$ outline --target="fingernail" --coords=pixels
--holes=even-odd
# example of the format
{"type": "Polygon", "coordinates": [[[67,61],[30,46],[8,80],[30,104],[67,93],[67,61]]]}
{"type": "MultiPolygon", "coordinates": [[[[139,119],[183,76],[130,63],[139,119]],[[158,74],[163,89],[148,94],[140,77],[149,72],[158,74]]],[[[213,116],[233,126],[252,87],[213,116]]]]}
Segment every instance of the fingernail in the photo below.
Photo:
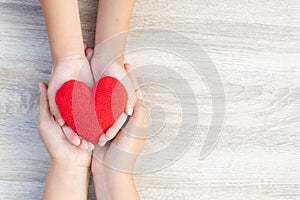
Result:
{"type": "Polygon", "coordinates": [[[79,146],[81,143],[81,141],[79,137],[77,135],[76,137],[72,139],[72,142],[75,146],[79,146]]]}
{"type": "Polygon", "coordinates": [[[88,150],[89,148],[89,146],[87,142],[88,141],[82,140],[82,143],[85,150],[88,150]]]}
{"type": "Polygon", "coordinates": [[[89,149],[91,152],[95,149],[95,145],[89,142],[88,141],[89,149]]]}
{"type": "Polygon", "coordinates": [[[143,100],[143,97],[142,92],[139,88],[136,92],[136,95],[137,99],[142,100],[143,100]]]}
{"type": "Polygon", "coordinates": [[[110,138],[110,137],[112,134],[113,130],[110,130],[113,128],[111,128],[105,133],[106,137],[110,138]]]}
{"type": "Polygon", "coordinates": [[[119,129],[120,128],[113,126],[115,127],[110,128],[106,133],[107,134],[105,134],[107,139],[110,140],[112,139],[114,135],[117,135],[114,133],[117,133],[119,129]]]}
{"type": "Polygon", "coordinates": [[[99,141],[98,145],[99,143],[99,146],[104,146],[108,140],[105,135],[104,133],[100,138],[99,141]]]}
{"type": "Polygon", "coordinates": [[[60,118],[60,119],[57,120],[58,124],[61,126],[63,126],[65,122],[64,121],[64,120],[60,118]]]}
{"type": "Polygon", "coordinates": [[[131,116],[132,116],[133,112],[133,109],[130,107],[129,106],[127,114],[131,116]]]}

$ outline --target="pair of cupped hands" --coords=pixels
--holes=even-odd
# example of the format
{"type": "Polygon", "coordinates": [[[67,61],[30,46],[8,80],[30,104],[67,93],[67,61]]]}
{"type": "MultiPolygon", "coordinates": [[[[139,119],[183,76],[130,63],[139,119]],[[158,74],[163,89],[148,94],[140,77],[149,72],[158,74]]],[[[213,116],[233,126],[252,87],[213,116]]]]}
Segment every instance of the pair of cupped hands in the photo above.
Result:
{"type": "Polygon", "coordinates": [[[51,163],[57,163],[63,165],[65,169],[72,168],[82,168],[91,169],[93,173],[98,173],[103,174],[112,172],[112,169],[120,167],[120,165],[129,166],[125,170],[132,170],[134,167],[135,160],[142,150],[144,146],[148,123],[147,115],[141,92],[138,88],[136,79],[129,64],[114,62],[104,70],[100,68],[101,64],[100,56],[98,57],[97,52],[90,48],[84,43],[84,56],[71,56],[53,64],[53,66],[49,82],[49,87],[44,83],[40,83],[39,124],[38,124],[40,136],[48,151],[51,159],[51,163]],[[56,92],[64,82],[73,79],[84,82],[91,88],[95,82],[105,76],[111,76],[116,78],[124,84],[128,94],[128,101],[124,112],[112,127],[109,128],[107,132],[100,137],[99,144],[96,146],[77,135],[61,118],[54,99],[56,92]],[[121,150],[135,156],[126,159],[117,157],[121,150]],[[109,166],[105,163],[111,163],[112,158],[116,160],[117,166],[109,166]],[[132,115],[124,128],[121,129],[121,125],[126,121],[128,115],[132,115]],[[129,77],[127,82],[122,81],[125,76],[129,77]]]}

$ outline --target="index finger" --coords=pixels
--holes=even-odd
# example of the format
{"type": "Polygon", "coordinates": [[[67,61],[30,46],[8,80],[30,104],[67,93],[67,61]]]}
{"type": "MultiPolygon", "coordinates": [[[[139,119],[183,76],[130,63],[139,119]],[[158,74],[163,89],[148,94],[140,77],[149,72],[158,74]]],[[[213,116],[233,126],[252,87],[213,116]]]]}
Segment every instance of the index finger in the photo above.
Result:
{"type": "Polygon", "coordinates": [[[49,103],[47,93],[47,85],[45,83],[41,82],[42,83],[39,83],[40,92],[39,107],[39,121],[46,120],[47,120],[51,119],[52,115],[50,114],[49,107],[49,103]]]}

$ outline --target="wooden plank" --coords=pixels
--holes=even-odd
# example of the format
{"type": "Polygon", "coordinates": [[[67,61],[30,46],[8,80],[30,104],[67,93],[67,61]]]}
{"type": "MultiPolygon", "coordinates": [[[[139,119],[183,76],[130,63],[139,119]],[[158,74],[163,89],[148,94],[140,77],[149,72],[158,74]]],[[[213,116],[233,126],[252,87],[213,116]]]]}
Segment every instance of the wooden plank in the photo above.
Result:
{"type": "MultiPolygon", "coordinates": [[[[136,184],[142,199],[277,199],[300,199],[300,64],[300,1],[294,0],[265,2],[256,0],[246,1],[216,1],[191,0],[185,1],[151,0],[149,1],[137,1],[132,21],[132,28],[158,27],[176,31],[189,37],[205,50],[217,68],[224,85],[226,100],[226,114],[224,126],[219,142],[212,153],[205,160],[200,160],[199,156],[212,116],[211,94],[203,77],[196,74],[190,64],[172,53],[161,50],[145,49],[128,54],[125,59],[136,67],[151,64],[157,64],[169,67],[180,74],[193,90],[197,99],[200,120],[198,131],[192,143],[182,157],[173,164],[156,172],[135,175],[136,184]]],[[[44,21],[39,2],[34,0],[0,0],[0,114],[0,166],[0,199],[40,199],[49,163],[49,157],[40,140],[37,131],[38,82],[48,80],[51,69],[51,60],[44,21]]],[[[144,152],[151,152],[166,146],[175,138],[181,123],[181,111],[177,98],[166,88],[153,84],[144,86],[144,94],[148,107],[159,105],[166,110],[166,126],[163,132],[147,141],[144,152]]],[[[94,38],[97,1],[81,0],[80,5],[84,38],[92,47],[94,38]]],[[[167,77],[171,84],[177,84],[179,94],[187,94],[180,90],[180,84],[167,73],[160,73],[160,69],[154,68],[153,73],[139,72],[138,79],[143,83],[156,81],[157,73],[163,79],[167,77]]],[[[130,35],[128,42],[128,48],[141,41],[141,37],[130,35]]],[[[172,46],[180,48],[184,41],[178,41],[167,38],[172,46]]],[[[96,199],[91,182],[89,199],[96,199]]],[[[200,59],[196,52],[193,53],[194,60],[200,59]]],[[[187,105],[191,100],[187,98],[182,106],[187,105]]]]}

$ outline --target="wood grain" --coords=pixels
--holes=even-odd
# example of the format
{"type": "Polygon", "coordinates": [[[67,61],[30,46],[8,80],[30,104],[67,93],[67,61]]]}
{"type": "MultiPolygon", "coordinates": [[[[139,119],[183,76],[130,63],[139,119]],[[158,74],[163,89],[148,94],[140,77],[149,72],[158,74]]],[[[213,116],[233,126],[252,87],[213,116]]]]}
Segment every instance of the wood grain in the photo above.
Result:
{"type": "MultiPolygon", "coordinates": [[[[187,151],[174,163],[156,172],[137,174],[135,180],[141,199],[236,199],[257,200],[300,199],[300,55],[300,2],[296,0],[251,1],[229,0],[216,1],[190,0],[185,1],[151,0],[137,2],[131,24],[132,28],[144,28],[153,27],[173,30],[190,38],[205,50],[215,65],[223,82],[225,93],[226,116],[219,142],[210,155],[201,161],[199,156],[210,122],[212,114],[211,95],[203,77],[196,75],[188,62],[169,52],[152,49],[144,49],[128,54],[126,60],[136,66],[152,64],[167,66],[181,74],[193,90],[196,96],[200,120],[196,135],[191,146],[186,147],[187,151]]],[[[40,199],[48,168],[49,157],[38,135],[37,121],[38,82],[48,80],[51,69],[51,60],[43,16],[38,0],[0,0],[0,114],[0,199],[40,199]]],[[[154,84],[158,74],[162,79],[170,80],[170,84],[178,85],[178,93],[185,94],[180,88],[180,82],[154,68],[153,74],[144,72],[137,75],[141,83],[145,83],[144,94],[148,107],[159,106],[165,109],[166,117],[166,125],[164,130],[147,141],[144,152],[151,152],[167,146],[175,137],[180,126],[181,114],[180,106],[184,107],[190,100],[185,98],[183,106],[178,104],[178,99],[166,88],[154,84]]],[[[97,2],[93,0],[81,0],[80,4],[83,35],[89,45],[93,46],[97,2]]],[[[129,35],[128,47],[142,41],[140,36],[129,35]]],[[[185,42],[166,38],[174,46],[180,48],[185,42]]],[[[91,182],[89,199],[96,199],[91,182]]],[[[155,121],[156,116],[155,111],[151,117],[155,121]]],[[[195,60],[200,59],[194,51],[195,60]]]]}

